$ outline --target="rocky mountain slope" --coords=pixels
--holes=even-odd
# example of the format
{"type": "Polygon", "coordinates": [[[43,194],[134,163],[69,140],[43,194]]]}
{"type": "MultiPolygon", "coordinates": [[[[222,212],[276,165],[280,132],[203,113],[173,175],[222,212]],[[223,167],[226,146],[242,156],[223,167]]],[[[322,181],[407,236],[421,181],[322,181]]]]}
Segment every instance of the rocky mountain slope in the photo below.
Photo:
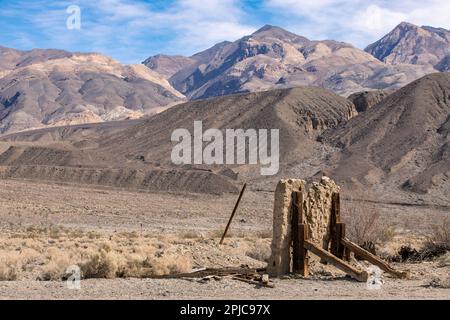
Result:
{"type": "Polygon", "coordinates": [[[48,179],[56,179],[58,170],[62,171],[59,175],[76,177],[94,184],[101,184],[103,175],[105,181],[112,185],[112,175],[120,187],[125,182],[140,188],[161,188],[161,190],[178,190],[200,192],[228,192],[238,176],[255,177],[260,176],[260,165],[238,165],[216,166],[192,165],[177,166],[172,163],[171,156],[172,147],[171,136],[174,129],[185,128],[192,132],[194,120],[201,120],[205,130],[209,128],[226,129],[280,129],[280,150],[282,167],[293,161],[309,157],[322,146],[315,140],[324,130],[336,127],[357,114],[351,101],[320,88],[295,88],[234,95],[180,104],[147,119],[120,121],[114,123],[94,124],[49,128],[12,134],[2,138],[9,146],[0,157],[0,166],[14,167],[4,171],[5,177],[29,177],[35,179],[45,179],[45,170],[41,166],[96,168],[96,172],[70,169],[68,174],[64,168],[56,169],[50,174],[48,179]]]}
{"type": "Polygon", "coordinates": [[[0,165],[8,168],[3,170],[5,177],[44,179],[47,171],[51,179],[70,178],[79,183],[107,184],[151,189],[153,185],[164,190],[182,190],[194,192],[228,192],[236,182],[248,181],[255,188],[271,190],[280,177],[314,178],[324,173],[334,178],[346,189],[360,190],[363,198],[376,193],[373,199],[386,202],[443,205],[449,205],[450,193],[450,75],[445,72],[426,76],[393,93],[375,92],[373,96],[365,92],[361,94],[371,106],[357,114],[355,105],[349,100],[321,88],[299,88],[240,94],[184,103],[146,119],[41,129],[3,136],[0,140],[0,165]],[[172,148],[171,135],[174,129],[185,128],[192,132],[194,120],[202,120],[204,128],[280,129],[280,173],[272,177],[261,177],[258,165],[225,165],[216,166],[196,165],[174,166],[170,158],[172,148]],[[200,188],[199,179],[206,179],[208,188],[200,188]],[[66,172],[67,167],[92,168],[96,170],[72,169],[66,172]],[[60,169],[47,169],[42,166],[52,166],[60,169]]]}
{"type": "Polygon", "coordinates": [[[358,113],[364,112],[376,105],[384,99],[389,95],[395,91],[379,90],[374,90],[372,91],[368,91],[358,92],[353,94],[348,97],[349,100],[353,102],[358,113]]]}
{"type": "Polygon", "coordinates": [[[28,51],[21,51],[13,49],[0,46],[0,72],[10,71],[18,67],[22,67],[36,63],[44,62],[50,60],[55,59],[59,59],[73,56],[73,53],[61,50],[46,49],[35,49],[28,51]]]}
{"type": "MultiPolygon", "coordinates": [[[[381,62],[370,54],[356,48],[349,44],[330,40],[320,41],[313,41],[274,26],[265,26],[251,35],[230,43],[222,43],[208,50],[209,55],[204,55],[201,59],[174,74],[169,80],[175,88],[191,99],[197,99],[224,95],[241,92],[252,92],[280,88],[300,86],[316,86],[325,88],[346,96],[352,93],[366,90],[383,89],[396,89],[426,74],[437,71],[431,66],[425,65],[398,64],[394,66],[381,62]]],[[[195,54],[191,59],[197,60],[195,54]]]]}
{"type": "Polygon", "coordinates": [[[132,155],[136,157],[142,156],[149,161],[171,164],[170,155],[171,150],[170,135],[176,128],[185,128],[193,132],[193,125],[195,120],[202,120],[204,128],[216,128],[225,132],[225,129],[280,129],[280,153],[282,162],[289,162],[292,157],[298,158],[298,152],[302,152],[305,157],[316,143],[316,137],[324,130],[335,127],[356,115],[354,105],[348,100],[333,93],[320,88],[303,88],[283,89],[262,92],[241,94],[189,102],[178,105],[150,118],[139,124],[114,134],[109,137],[105,136],[99,144],[99,150],[118,155],[132,155]],[[128,137],[136,137],[130,145],[128,137]]]}
{"type": "Polygon", "coordinates": [[[178,55],[174,56],[162,55],[161,54],[150,57],[143,62],[147,67],[169,79],[176,74],[179,73],[177,77],[184,78],[201,65],[207,63],[216,55],[219,50],[229,44],[231,42],[225,41],[215,45],[207,50],[197,53],[190,57],[187,57],[178,55]]]}
{"type": "Polygon", "coordinates": [[[0,80],[0,133],[9,132],[41,127],[116,120],[141,117],[146,114],[154,113],[183,100],[184,96],[177,91],[160,75],[141,65],[123,65],[107,57],[97,54],[75,54],[59,51],[37,51],[23,52],[3,49],[0,59],[4,73],[0,80]]]}
{"type": "Polygon", "coordinates": [[[371,54],[381,61],[394,65],[403,64],[425,65],[430,66],[441,72],[450,71],[450,31],[442,28],[435,28],[426,26],[420,27],[410,23],[403,22],[380,40],[368,46],[365,51],[371,54]]]}
{"type": "Polygon", "coordinates": [[[179,71],[184,69],[189,66],[195,63],[195,61],[193,58],[181,56],[155,55],[149,58],[142,62],[146,66],[150,69],[162,75],[167,79],[179,71]]]}
{"type": "Polygon", "coordinates": [[[426,76],[416,81],[387,97],[375,106],[334,130],[329,130],[323,135],[323,139],[342,149],[337,165],[333,171],[336,177],[349,183],[360,183],[368,185],[390,185],[392,190],[400,188],[420,193],[427,193],[438,190],[443,191],[448,200],[450,185],[450,76],[446,73],[439,73],[426,76]]]}

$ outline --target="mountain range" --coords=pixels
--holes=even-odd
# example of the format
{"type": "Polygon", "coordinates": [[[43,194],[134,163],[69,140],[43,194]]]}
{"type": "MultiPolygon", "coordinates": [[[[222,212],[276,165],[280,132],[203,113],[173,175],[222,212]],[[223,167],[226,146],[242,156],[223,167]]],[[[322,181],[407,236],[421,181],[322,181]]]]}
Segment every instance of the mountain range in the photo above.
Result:
{"type": "Polygon", "coordinates": [[[450,31],[440,28],[420,27],[407,23],[402,23],[387,35],[364,50],[356,48],[350,44],[332,40],[314,41],[274,26],[267,25],[252,34],[232,42],[225,41],[189,57],[160,55],[150,57],[139,65],[123,65],[113,59],[97,53],[74,53],[61,50],[41,50],[21,51],[0,47],[0,134],[45,127],[139,118],[157,113],[181,102],[239,93],[254,92],[303,86],[321,87],[345,97],[357,93],[353,102],[360,105],[358,111],[365,110],[390,93],[425,75],[440,71],[445,72],[450,71],[450,31]]]}
{"type": "Polygon", "coordinates": [[[325,174],[336,180],[348,192],[386,203],[407,203],[414,205],[450,206],[450,73],[435,73],[423,77],[392,93],[381,91],[376,96],[362,94],[359,99],[368,103],[368,107],[359,111],[352,101],[323,88],[303,87],[239,94],[185,102],[146,119],[142,119],[40,129],[5,135],[0,140],[4,152],[0,154],[0,177],[20,178],[156,190],[183,191],[206,193],[238,192],[238,186],[245,181],[258,190],[271,190],[279,179],[285,177],[301,177],[312,180],[325,174]],[[175,128],[186,128],[192,132],[193,122],[202,119],[204,126],[221,129],[280,129],[280,173],[271,177],[260,177],[259,165],[192,165],[176,166],[171,161],[171,134],[175,128]]]}
{"type": "Polygon", "coordinates": [[[183,95],[174,89],[165,78],[141,64],[125,66],[110,58],[99,54],[84,54],[50,50],[34,50],[25,52],[4,48],[0,48],[0,125],[0,133],[50,126],[107,121],[141,117],[161,110],[185,99],[183,95]]]}

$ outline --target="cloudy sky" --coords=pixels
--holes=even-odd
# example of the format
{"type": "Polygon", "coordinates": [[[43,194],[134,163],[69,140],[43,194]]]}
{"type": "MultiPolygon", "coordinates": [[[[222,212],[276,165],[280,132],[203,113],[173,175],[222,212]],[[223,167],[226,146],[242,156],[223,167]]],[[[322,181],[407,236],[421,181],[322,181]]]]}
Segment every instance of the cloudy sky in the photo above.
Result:
{"type": "Polygon", "coordinates": [[[349,42],[361,48],[378,39],[402,21],[406,21],[420,25],[428,25],[450,29],[450,1],[444,0],[263,0],[102,0],[45,1],[41,0],[0,0],[0,45],[20,49],[43,48],[55,48],[73,51],[95,51],[109,55],[125,63],[138,63],[149,56],[157,53],[190,55],[223,40],[235,40],[256,30],[266,24],[276,25],[311,39],[332,39],[349,42]],[[81,10],[81,28],[69,30],[65,24],[70,15],[66,10],[70,5],[77,5],[81,10]]]}

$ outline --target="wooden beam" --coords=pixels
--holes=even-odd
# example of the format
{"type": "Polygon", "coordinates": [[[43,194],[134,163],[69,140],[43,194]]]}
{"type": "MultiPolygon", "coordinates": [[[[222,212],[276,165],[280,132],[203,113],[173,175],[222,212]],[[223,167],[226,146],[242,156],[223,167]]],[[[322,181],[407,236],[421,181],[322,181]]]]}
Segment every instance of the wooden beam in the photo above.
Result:
{"type": "MultiPolygon", "coordinates": [[[[339,193],[333,193],[332,196],[331,210],[330,219],[330,252],[334,255],[341,259],[343,258],[343,252],[341,248],[340,249],[341,244],[340,240],[342,237],[342,233],[343,229],[341,224],[340,209],[340,197],[339,193]]],[[[345,228],[344,231],[345,233],[345,228]]]]}
{"type": "Polygon", "coordinates": [[[292,196],[292,203],[291,201],[292,207],[291,227],[292,247],[292,262],[293,260],[292,268],[294,273],[298,272],[300,267],[299,265],[300,249],[301,249],[299,241],[299,229],[298,231],[300,217],[299,212],[297,205],[297,201],[298,193],[293,191],[292,196]]]}
{"type": "Polygon", "coordinates": [[[345,227],[346,227],[344,223],[337,223],[336,226],[336,253],[335,255],[340,259],[344,259],[345,247],[342,243],[341,240],[345,238],[345,234],[346,230],[345,227]]]}
{"type": "Polygon", "coordinates": [[[398,278],[408,278],[410,273],[398,271],[394,269],[387,263],[378,257],[360,247],[344,237],[341,241],[344,246],[358,255],[367,261],[377,266],[384,271],[393,275],[398,278]]]}
{"type": "Polygon", "coordinates": [[[332,196],[332,210],[334,214],[336,223],[341,223],[341,217],[340,198],[340,194],[338,193],[333,193],[332,196]]]}
{"type": "Polygon", "coordinates": [[[306,248],[305,247],[305,243],[308,239],[308,229],[306,224],[299,224],[298,227],[299,232],[298,236],[299,242],[300,247],[298,260],[297,263],[297,272],[304,277],[308,277],[309,275],[309,261],[308,252],[306,248]]]}
{"type": "Polygon", "coordinates": [[[305,248],[318,256],[322,259],[344,272],[356,280],[362,282],[366,282],[368,278],[368,272],[359,270],[350,265],[346,262],[338,258],[329,252],[321,248],[312,242],[306,239],[305,244],[305,248]]]}
{"type": "Polygon", "coordinates": [[[292,193],[292,220],[291,224],[292,236],[292,242],[293,250],[292,254],[293,262],[293,272],[302,274],[305,274],[305,264],[309,263],[305,259],[305,250],[303,245],[303,241],[305,238],[304,227],[302,227],[303,217],[303,194],[300,190],[292,193]]]}
{"type": "Polygon", "coordinates": [[[240,202],[247,185],[246,183],[245,183],[242,188],[237,201],[235,205],[231,215],[224,232],[222,237],[220,241],[220,245],[222,245],[228,231],[232,221],[234,217],[240,202]]]}

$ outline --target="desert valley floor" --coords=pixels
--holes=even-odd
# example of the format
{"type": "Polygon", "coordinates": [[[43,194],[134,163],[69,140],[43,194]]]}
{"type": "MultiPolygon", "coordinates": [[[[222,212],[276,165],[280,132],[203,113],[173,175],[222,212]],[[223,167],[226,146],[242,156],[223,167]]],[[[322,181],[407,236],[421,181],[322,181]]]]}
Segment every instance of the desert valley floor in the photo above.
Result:
{"type": "MultiPolygon", "coordinates": [[[[23,299],[50,298],[79,299],[91,298],[150,299],[214,299],[218,298],[239,299],[345,299],[408,299],[423,298],[436,299],[449,298],[450,290],[433,286],[440,280],[445,281],[450,271],[450,258],[449,254],[431,262],[393,264],[399,269],[410,270],[412,277],[408,280],[399,280],[385,276],[382,290],[368,290],[365,283],[358,283],[326,266],[309,279],[291,278],[274,279],[275,288],[260,288],[253,285],[226,278],[218,280],[152,279],[125,278],[109,279],[87,279],[81,281],[81,290],[69,290],[64,281],[51,279],[47,281],[38,280],[45,272],[39,268],[46,255],[57,264],[67,260],[58,260],[64,253],[97,249],[103,246],[118,252],[132,252],[137,254],[141,251],[153,249],[169,257],[172,253],[191,256],[192,264],[188,267],[223,267],[247,265],[251,267],[265,267],[264,258],[270,247],[273,199],[273,193],[250,189],[244,196],[229,236],[222,247],[218,244],[221,233],[236,199],[236,194],[218,195],[134,192],[110,188],[98,188],[19,180],[1,180],[0,197],[0,219],[1,231],[0,250],[13,249],[27,258],[16,281],[0,281],[0,297],[4,299],[14,298],[23,299]]],[[[392,254],[402,245],[414,245],[421,241],[423,229],[418,227],[435,218],[449,217],[448,208],[434,208],[380,204],[367,204],[380,210],[383,219],[387,219],[397,230],[396,236],[383,246],[382,250],[392,254]],[[429,221],[424,221],[423,216],[430,217],[429,221]]]]}

